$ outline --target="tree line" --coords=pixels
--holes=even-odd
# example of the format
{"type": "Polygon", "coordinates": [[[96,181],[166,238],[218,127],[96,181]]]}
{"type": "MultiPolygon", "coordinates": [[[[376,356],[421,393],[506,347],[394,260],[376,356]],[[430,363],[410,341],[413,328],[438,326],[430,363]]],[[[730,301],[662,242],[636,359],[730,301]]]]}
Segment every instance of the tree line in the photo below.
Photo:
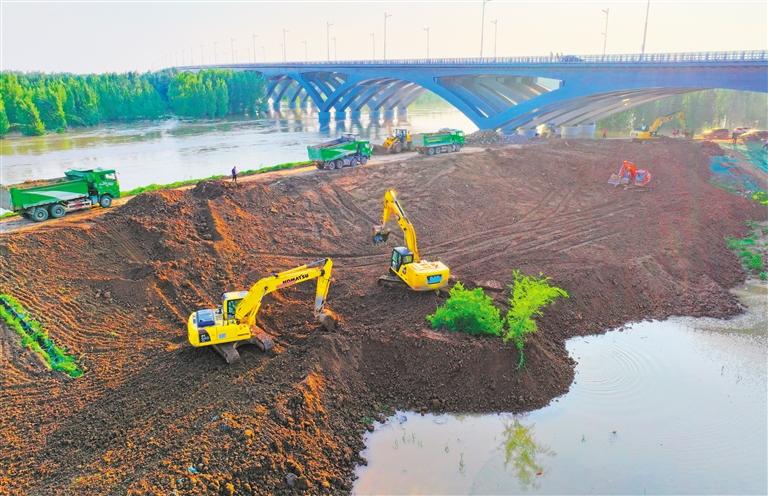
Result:
{"type": "Polygon", "coordinates": [[[172,115],[185,118],[216,118],[228,116],[258,116],[266,106],[265,82],[259,73],[219,70],[206,70],[196,73],[161,72],[88,75],[20,73],[0,72],[0,137],[15,130],[25,135],[40,135],[50,131],[61,132],[74,127],[91,126],[107,122],[161,119],[172,115]]]}
{"type": "MultiPolygon", "coordinates": [[[[715,89],[676,95],[637,106],[603,119],[597,123],[598,129],[626,132],[639,128],[644,124],[649,125],[658,117],[680,111],[684,112],[686,120],[686,128],[694,132],[699,132],[705,129],[720,128],[752,127],[764,129],[768,126],[768,96],[763,93],[715,89]]],[[[666,125],[671,129],[682,127],[675,121],[666,125]]]]}

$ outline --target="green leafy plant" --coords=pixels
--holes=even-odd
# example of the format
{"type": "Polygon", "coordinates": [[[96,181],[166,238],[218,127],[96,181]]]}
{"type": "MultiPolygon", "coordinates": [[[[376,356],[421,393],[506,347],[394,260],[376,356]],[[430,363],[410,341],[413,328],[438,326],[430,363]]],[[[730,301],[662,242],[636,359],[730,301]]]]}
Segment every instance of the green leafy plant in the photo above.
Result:
{"type": "Polygon", "coordinates": [[[476,288],[471,290],[465,289],[462,283],[458,282],[451,288],[448,300],[432,314],[426,317],[433,328],[467,333],[473,335],[483,335],[500,336],[503,329],[503,322],[500,316],[499,309],[495,307],[491,298],[485,294],[482,288],[476,288]]]}
{"type": "Polygon", "coordinates": [[[511,293],[509,300],[510,307],[506,316],[507,330],[503,337],[505,342],[512,340],[519,352],[518,369],[525,365],[524,346],[528,335],[536,332],[538,328],[535,318],[542,315],[542,308],[550,304],[561,297],[568,298],[568,294],[565,290],[549,284],[549,279],[541,274],[537,277],[528,276],[515,269],[513,273],[513,284],[509,285],[511,293]]]}
{"type": "Polygon", "coordinates": [[[742,261],[747,268],[754,271],[760,271],[764,268],[762,256],[758,253],[753,252],[745,249],[740,252],[739,255],[742,261]]]}
{"type": "Polygon", "coordinates": [[[764,271],[761,271],[759,274],[759,279],[764,281],[767,280],[768,280],[768,272],[764,271]]]}
{"type": "Polygon", "coordinates": [[[751,199],[763,205],[764,205],[768,206],[768,191],[764,191],[760,190],[752,194],[751,199]]]}
{"type": "Polygon", "coordinates": [[[755,246],[755,239],[750,237],[744,238],[738,238],[726,237],[726,244],[729,249],[734,250],[742,249],[748,246],[755,246]]]}
{"type": "Polygon", "coordinates": [[[41,356],[45,364],[51,369],[60,371],[74,378],[82,376],[83,372],[74,358],[66,353],[66,350],[58,346],[48,336],[38,321],[30,317],[28,313],[20,303],[11,296],[6,294],[0,294],[0,318],[15,332],[21,337],[22,345],[32,350],[41,356]]]}

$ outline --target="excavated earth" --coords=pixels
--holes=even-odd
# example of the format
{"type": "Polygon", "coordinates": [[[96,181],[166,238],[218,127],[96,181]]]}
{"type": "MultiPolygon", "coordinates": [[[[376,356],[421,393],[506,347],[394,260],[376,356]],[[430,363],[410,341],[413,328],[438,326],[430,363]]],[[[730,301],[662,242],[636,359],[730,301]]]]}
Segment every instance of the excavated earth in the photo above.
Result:
{"type": "MultiPolygon", "coordinates": [[[[458,412],[522,411],[541,407],[570,388],[574,365],[563,344],[568,337],[604,331],[630,321],[679,315],[724,317],[740,312],[739,304],[727,290],[745,279],[738,260],[725,246],[724,237],[745,235],[745,220],[766,220],[765,208],[709,184],[708,156],[719,151],[697,143],[669,140],[646,144],[612,141],[557,141],[526,146],[499,148],[478,153],[417,158],[347,170],[280,177],[242,186],[206,181],[191,190],[145,193],[103,216],[80,223],[48,224],[32,231],[0,235],[0,291],[13,294],[45,325],[51,337],[77,355],[87,372],[75,381],[47,370],[4,328],[0,338],[0,494],[265,494],[303,492],[336,494],[350,492],[365,427],[396,408],[458,412]],[[547,309],[527,349],[527,368],[517,372],[515,348],[499,340],[429,330],[424,318],[442,301],[439,296],[376,285],[388,265],[390,249],[370,245],[370,228],[378,219],[384,189],[394,187],[418,230],[425,258],[442,259],[466,285],[503,286],[510,282],[512,269],[548,275],[572,295],[547,309]],[[224,290],[244,289],[264,275],[328,256],[336,263],[328,305],[342,320],[337,332],[323,331],[311,318],[312,284],[298,285],[268,297],[259,317],[262,326],[276,337],[277,349],[265,355],[253,347],[242,348],[242,361],[229,367],[211,349],[194,349],[187,344],[185,322],[191,310],[211,305],[224,290]],[[605,182],[624,158],[651,169],[655,177],[647,190],[614,188],[605,182]]],[[[489,291],[503,305],[504,291],[489,291]]]]}

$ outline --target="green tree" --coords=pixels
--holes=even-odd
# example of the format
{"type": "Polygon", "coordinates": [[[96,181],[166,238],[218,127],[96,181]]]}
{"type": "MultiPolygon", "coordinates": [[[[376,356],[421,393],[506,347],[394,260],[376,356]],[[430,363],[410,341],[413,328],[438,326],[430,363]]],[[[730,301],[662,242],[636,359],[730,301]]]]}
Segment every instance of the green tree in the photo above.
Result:
{"type": "Polygon", "coordinates": [[[0,98],[0,136],[6,135],[10,129],[10,124],[6,113],[5,108],[4,102],[2,98],[0,98]]]}
{"type": "Polygon", "coordinates": [[[451,288],[448,300],[432,314],[427,316],[432,328],[463,332],[474,335],[484,335],[501,336],[503,324],[498,308],[494,306],[492,299],[485,294],[482,288],[475,288],[468,291],[459,281],[451,288]]]}

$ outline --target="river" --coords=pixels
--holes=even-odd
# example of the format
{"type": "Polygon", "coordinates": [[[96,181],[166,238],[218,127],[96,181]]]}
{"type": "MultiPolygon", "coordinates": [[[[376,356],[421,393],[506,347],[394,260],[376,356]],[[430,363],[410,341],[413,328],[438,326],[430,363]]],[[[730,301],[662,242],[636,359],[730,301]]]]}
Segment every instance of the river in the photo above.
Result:
{"type": "Polygon", "coordinates": [[[360,121],[331,122],[328,128],[321,128],[316,115],[290,113],[256,120],[188,121],[171,120],[108,125],[65,133],[33,137],[11,136],[0,140],[0,184],[12,184],[31,179],[42,179],[62,176],[68,168],[116,168],[123,190],[154,183],[164,183],[228,173],[234,164],[241,170],[254,169],[279,163],[307,160],[306,146],[335,137],[345,132],[354,132],[379,144],[393,127],[406,127],[415,132],[426,132],[445,127],[459,128],[469,133],[477,129],[466,117],[452,108],[416,107],[411,106],[406,122],[371,123],[365,115],[360,121]]]}
{"type": "Polygon", "coordinates": [[[517,494],[766,494],[768,490],[768,383],[768,284],[754,283],[738,291],[750,311],[731,320],[682,318],[635,323],[599,336],[573,338],[566,343],[569,353],[578,362],[575,380],[569,392],[542,409],[525,414],[460,415],[422,415],[401,411],[366,437],[367,467],[358,467],[355,494],[517,494]]]}

